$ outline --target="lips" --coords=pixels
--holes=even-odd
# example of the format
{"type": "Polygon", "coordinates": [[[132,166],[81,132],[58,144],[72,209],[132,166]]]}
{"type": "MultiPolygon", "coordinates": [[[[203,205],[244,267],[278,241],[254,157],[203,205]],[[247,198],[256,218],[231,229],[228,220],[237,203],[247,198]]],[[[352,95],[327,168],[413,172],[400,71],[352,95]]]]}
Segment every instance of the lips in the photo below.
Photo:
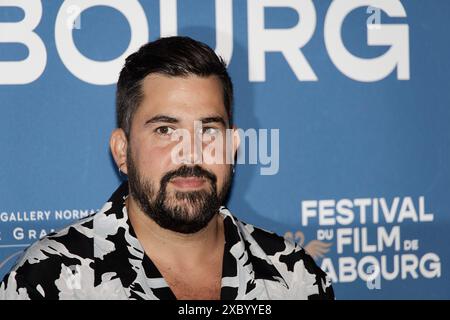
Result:
{"type": "Polygon", "coordinates": [[[177,177],[171,181],[172,184],[179,188],[188,188],[186,189],[193,188],[198,188],[202,187],[205,183],[205,179],[196,177],[177,177]]]}

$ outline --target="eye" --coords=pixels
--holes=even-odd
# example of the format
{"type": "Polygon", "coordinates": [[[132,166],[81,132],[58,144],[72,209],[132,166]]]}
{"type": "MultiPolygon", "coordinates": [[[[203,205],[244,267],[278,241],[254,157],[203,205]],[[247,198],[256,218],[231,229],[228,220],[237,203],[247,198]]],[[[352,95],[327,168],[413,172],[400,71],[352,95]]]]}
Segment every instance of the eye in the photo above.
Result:
{"type": "Polygon", "coordinates": [[[219,129],[218,128],[210,127],[203,127],[203,134],[206,135],[217,135],[219,131],[219,129]]]}
{"type": "Polygon", "coordinates": [[[166,126],[160,126],[154,130],[157,134],[162,135],[171,135],[175,130],[173,128],[166,126]]]}

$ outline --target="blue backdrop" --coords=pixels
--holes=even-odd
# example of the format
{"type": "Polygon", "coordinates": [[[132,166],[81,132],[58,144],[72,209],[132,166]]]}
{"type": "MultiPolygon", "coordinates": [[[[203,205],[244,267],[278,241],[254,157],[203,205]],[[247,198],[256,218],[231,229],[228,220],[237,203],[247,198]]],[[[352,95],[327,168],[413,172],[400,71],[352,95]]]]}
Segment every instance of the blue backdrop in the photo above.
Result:
{"type": "Polygon", "coordinates": [[[446,0],[319,0],[189,0],[102,0],[91,1],[33,0],[0,0],[0,278],[8,271],[20,251],[40,237],[100,208],[120,182],[108,149],[109,136],[115,125],[114,103],[115,83],[123,58],[147,41],[171,34],[187,35],[207,43],[226,59],[235,85],[235,122],[242,129],[268,129],[270,164],[264,158],[263,139],[258,140],[259,155],[256,164],[238,164],[234,184],[228,207],[243,220],[301,242],[333,280],[337,299],[450,298],[449,258],[450,224],[450,91],[448,76],[450,72],[450,45],[448,38],[450,2],[446,0]]]}

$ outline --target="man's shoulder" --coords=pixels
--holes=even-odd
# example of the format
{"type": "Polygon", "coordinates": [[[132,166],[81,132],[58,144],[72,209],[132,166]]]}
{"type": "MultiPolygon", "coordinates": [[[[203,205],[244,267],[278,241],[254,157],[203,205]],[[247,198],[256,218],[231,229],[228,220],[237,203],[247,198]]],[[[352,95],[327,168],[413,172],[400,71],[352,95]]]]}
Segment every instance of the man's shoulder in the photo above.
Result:
{"type": "Polygon", "coordinates": [[[21,260],[18,264],[19,266],[26,261],[32,264],[36,264],[47,259],[55,259],[60,260],[64,258],[74,259],[81,258],[93,258],[93,224],[94,214],[77,221],[56,232],[51,233],[31,245],[24,253],[21,260]]]}
{"type": "Polygon", "coordinates": [[[297,251],[302,251],[303,249],[294,242],[279,235],[279,234],[243,221],[233,216],[236,225],[248,249],[252,251],[262,251],[269,257],[273,257],[297,251]]]}
{"type": "Polygon", "coordinates": [[[91,215],[71,224],[60,230],[47,235],[34,243],[24,251],[10,272],[4,278],[0,286],[0,296],[5,295],[11,298],[30,298],[35,299],[44,297],[49,298],[58,298],[59,293],[68,286],[67,279],[72,279],[68,275],[81,274],[87,274],[94,257],[93,234],[93,215],[91,215]]]}
{"type": "Polygon", "coordinates": [[[239,230],[247,249],[251,254],[257,264],[268,262],[277,270],[291,290],[300,285],[307,288],[309,299],[329,299],[335,297],[331,285],[331,281],[324,271],[319,267],[311,256],[298,244],[275,233],[242,221],[235,219],[236,224],[239,230]]]}
{"type": "Polygon", "coordinates": [[[50,273],[52,269],[63,263],[70,265],[84,259],[93,259],[93,215],[91,215],[71,224],[56,232],[51,233],[42,238],[34,243],[26,249],[18,260],[12,271],[18,273],[23,273],[32,274],[36,272],[46,274],[50,273]]]}

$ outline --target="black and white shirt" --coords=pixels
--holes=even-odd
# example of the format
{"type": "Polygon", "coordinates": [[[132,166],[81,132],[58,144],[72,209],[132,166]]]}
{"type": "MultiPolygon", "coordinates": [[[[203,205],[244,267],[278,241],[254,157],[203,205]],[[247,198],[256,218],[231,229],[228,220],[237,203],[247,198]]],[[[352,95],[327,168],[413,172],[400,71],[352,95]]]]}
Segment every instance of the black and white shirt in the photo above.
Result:
{"type": "MultiPolygon", "coordinates": [[[[83,219],[56,233],[50,234],[28,248],[13,269],[5,277],[0,285],[0,299],[177,299],[154,264],[145,253],[135,234],[127,215],[125,200],[128,195],[128,186],[125,182],[115,192],[99,212],[83,219]]],[[[221,287],[221,299],[229,300],[240,299],[333,299],[334,295],[329,278],[299,246],[274,234],[244,223],[235,218],[226,207],[221,207],[220,212],[224,219],[225,245],[223,261],[221,287]]]]}

